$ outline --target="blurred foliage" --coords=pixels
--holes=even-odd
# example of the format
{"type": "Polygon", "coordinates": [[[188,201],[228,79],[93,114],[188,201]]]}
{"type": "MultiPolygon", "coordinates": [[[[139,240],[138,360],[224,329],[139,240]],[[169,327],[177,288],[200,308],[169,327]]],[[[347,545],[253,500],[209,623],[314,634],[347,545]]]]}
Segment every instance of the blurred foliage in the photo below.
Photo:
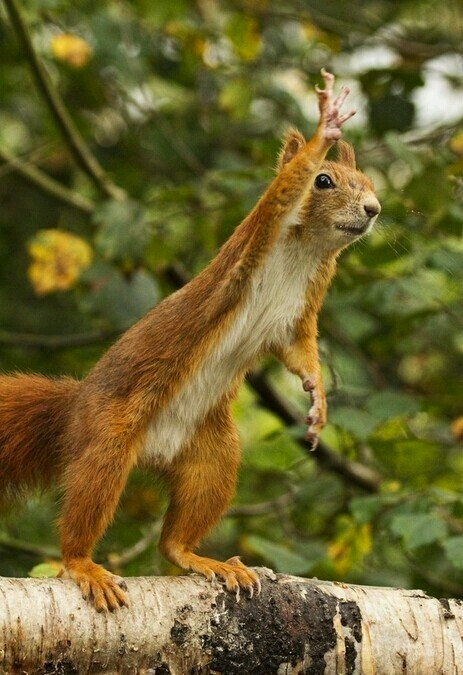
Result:
{"type": "MultiPolygon", "coordinates": [[[[438,595],[463,593],[463,417],[463,105],[463,10],[458,0],[438,1],[224,0],[149,2],[143,0],[69,3],[62,0],[35,0],[21,4],[35,49],[88,146],[111,178],[130,198],[109,200],[76,165],[37,87],[23,49],[1,7],[0,200],[0,366],[3,372],[16,369],[83,376],[108,345],[103,336],[128,326],[171,289],[160,272],[166,265],[180,260],[191,274],[198,273],[253,205],[270,179],[282,132],[293,124],[309,136],[317,120],[313,88],[323,65],[352,87],[352,105],[360,110],[345,132],[356,148],[359,164],[375,181],[383,207],[380,222],[369,239],[344,252],[320,319],[320,339],[330,410],[323,442],[341,456],[376,469],[383,477],[377,494],[368,494],[317,464],[296,442],[301,427],[289,428],[259,404],[251,388],[244,386],[234,408],[245,448],[234,513],[224,519],[202,547],[218,559],[241,553],[249,563],[264,563],[278,570],[365,583],[423,587],[438,595]],[[8,158],[12,155],[37,168],[92,206],[79,208],[29,181],[8,158]],[[21,347],[23,334],[71,335],[102,332],[93,345],[57,349],[21,347]]],[[[125,574],[174,572],[157,552],[151,523],[162,516],[166,504],[161,485],[134,471],[115,522],[98,549],[98,558],[125,574]],[[147,544],[131,557],[131,547],[141,540],[147,544]]],[[[0,574],[53,574],[55,499],[36,498],[1,522],[0,574]]],[[[273,361],[264,366],[277,388],[303,413],[309,404],[297,381],[273,361]]]]}

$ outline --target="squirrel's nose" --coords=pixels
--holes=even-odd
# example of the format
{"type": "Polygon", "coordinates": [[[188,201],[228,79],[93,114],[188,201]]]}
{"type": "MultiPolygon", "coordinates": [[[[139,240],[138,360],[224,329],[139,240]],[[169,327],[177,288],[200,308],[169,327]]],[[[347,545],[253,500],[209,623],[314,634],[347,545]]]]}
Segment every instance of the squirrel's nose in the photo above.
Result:
{"type": "Polygon", "coordinates": [[[364,204],[364,208],[365,212],[369,218],[372,218],[380,213],[381,209],[381,207],[377,199],[370,199],[364,204]]]}

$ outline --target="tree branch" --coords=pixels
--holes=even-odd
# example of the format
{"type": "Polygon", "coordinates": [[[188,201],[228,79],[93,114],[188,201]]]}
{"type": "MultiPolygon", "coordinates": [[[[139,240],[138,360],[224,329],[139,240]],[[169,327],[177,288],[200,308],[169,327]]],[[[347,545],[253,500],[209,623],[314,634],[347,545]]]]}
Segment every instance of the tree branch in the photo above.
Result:
{"type": "Polygon", "coordinates": [[[0,531],[0,547],[7,548],[12,550],[37,556],[40,558],[48,558],[61,559],[60,550],[53,546],[32,544],[29,542],[11,537],[0,531]]]}
{"type": "MultiPolygon", "coordinates": [[[[381,481],[381,476],[374,470],[358,462],[349,461],[329,448],[323,441],[319,441],[317,448],[313,452],[310,445],[302,436],[296,440],[300,446],[308,453],[323,467],[339,475],[350,483],[367,491],[374,493],[378,491],[381,481]]],[[[288,426],[300,425],[302,420],[299,415],[292,407],[273,387],[266,376],[261,372],[251,371],[247,377],[249,383],[257,394],[262,405],[275,414],[288,426]]]]}
{"type": "Polygon", "coordinates": [[[111,181],[97,160],[91,152],[73,122],[58,92],[54,87],[42,63],[36,53],[27,27],[22,17],[16,0],[3,0],[12,25],[22,45],[38,89],[44,99],[76,162],[92,181],[99,191],[108,197],[115,199],[121,199],[125,198],[125,192],[111,181]]]}
{"type": "Polygon", "coordinates": [[[217,583],[213,584],[197,575],[127,579],[131,607],[112,614],[98,614],[89,602],[84,601],[74,581],[58,579],[0,579],[0,624],[3,628],[0,643],[0,672],[109,673],[195,673],[231,675],[248,674],[347,673],[458,673],[463,667],[463,608],[459,600],[436,600],[421,591],[347,585],[273,574],[270,570],[259,568],[263,592],[252,599],[243,596],[239,602],[217,583]]]}
{"type": "Polygon", "coordinates": [[[66,205],[77,209],[89,215],[93,212],[95,207],[93,203],[80,195],[64,186],[30,163],[20,159],[12,155],[4,149],[0,149],[0,159],[29,182],[46,194],[66,205]]]}

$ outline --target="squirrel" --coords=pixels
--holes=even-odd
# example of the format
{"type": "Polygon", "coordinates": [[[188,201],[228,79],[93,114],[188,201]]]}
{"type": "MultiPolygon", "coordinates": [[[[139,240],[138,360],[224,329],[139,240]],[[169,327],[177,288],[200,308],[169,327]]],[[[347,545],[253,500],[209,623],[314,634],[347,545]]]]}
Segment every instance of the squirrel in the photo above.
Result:
{"type": "Polygon", "coordinates": [[[163,300],[110,347],[83,381],[21,374],[0,375],[0,501],[5,501],[35,486],[47,487],[57,481],[65,488],[59,527],[64,573],[76,581],[85,599],[90,599],[99,612],[129,605],[125,581],[92,561],[92,550],[112,519],[130,471],[135,464],[156,468],[166,479],[171,495],[160,538],[161,553],[174,565],[212,578],[219,577],[229,592],[260,590],[258,576],[235,556],[223,563],[194,553],[206,533],[217,523],[233,496],[240,457],[239,437],[229,407],[247,370],[262,354],[274,354],[300,381],[311,397],[307,437],[314,446],[326,420],[326,404],[317,349],[317,316],[341,250],[370,230],[381,209],[371,181],[356,168],[354,150],[341,140],[336,160],[326,161],[327,151],[341,138],[341,127],[355,112],[341,113],[340,109],[349,91],[345,86],[335,100],[333,91],[334,75],[322,70],[325,88],[316,87],[320,116],[314,136],[308,141],[294,128],[287,133],[277,166],[277,175],[251,212],[234,231],[209,265],[184,287],[163,300]]]}

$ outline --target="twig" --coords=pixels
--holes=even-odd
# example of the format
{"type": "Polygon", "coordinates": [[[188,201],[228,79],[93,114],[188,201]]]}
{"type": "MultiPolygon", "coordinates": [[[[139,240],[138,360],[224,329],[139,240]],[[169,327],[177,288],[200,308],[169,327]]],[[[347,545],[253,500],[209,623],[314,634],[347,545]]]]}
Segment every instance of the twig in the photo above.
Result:
{"type": "Polygon", "coordinates": [[[49,335],[14,333],[0,331],[0,345],[8,346],[43,349],[61,349],[71,347],[78,347],[91,345],[100,343],[104,341],[113,339],[121,334],[121,330],[96,331],[85,333],[65,335],[49,335]]]}
{"type": "Polygon", "coordinates": [[[149,547],[159,536],[161,529],[161,521],[156,521],[150,525],[145,535],[135,543],[135,544],[121,552],[120,554],[112,553],[108,556],[107,566],[113,570],[121,567],[127,564],[145,552],[149,547]]]}
{"type": "Polygon", "coordinates": [[[132,105],[144,115],[150,114],[156,119],[158,127],[161,133],[176,153],[193,172],[199,175],[203,174],[205,170],[204,166],[184,140],[180,136],[175,134],[175,130],[171,126],[162,116],[156,108],[152,105],[148,105],[144,106],[140,104],[138,100],[128,92],[123,92],[132,105]]]}
{"type": "Polygon", "coordinates": [[[119,200],[125,198],[125,192],[113,183],[90,150],[77,129],[64,104],[58,92],[54,87],[42,63],[36,53],[27,27],[22,17],[16,0],[3,0],[12,25],[23,47],[38,88],[46,102],[52,115],[64,138],[76,162],[89,177],[97,188],[108,197],[119,200]]]}
{"type": "Polygon", "coordinates": [[[8,548],[13,550],[35,555],[42,558],[51,558],[59,560],[61,557],[60,551],[56,548],[52,546],[43,546],[34,544],[18,539],[13,538],[3,533],[0,533],[0,547],[8,548]]]}
{"type": "Polygon", "coordinates": [[[32,184],[47,194],[68,206],[75,208],[87,214],[91,214],[95,207],[93,203],[77,193],[62,185],[32,164],[16,157],[3,149],[0,149],[0,160],[6,163],[11,170],[16,172],[32,184]]]}
{"type": "Polygon", "coordinates": [[[286,493],[275,499],[254,504],[237,506],[230,509],[226,512],[226,517],[250,517],[254,516],[267,515],[274,510],[288,507],[294,502],[296,495],[295,491],[286,493]]]}

